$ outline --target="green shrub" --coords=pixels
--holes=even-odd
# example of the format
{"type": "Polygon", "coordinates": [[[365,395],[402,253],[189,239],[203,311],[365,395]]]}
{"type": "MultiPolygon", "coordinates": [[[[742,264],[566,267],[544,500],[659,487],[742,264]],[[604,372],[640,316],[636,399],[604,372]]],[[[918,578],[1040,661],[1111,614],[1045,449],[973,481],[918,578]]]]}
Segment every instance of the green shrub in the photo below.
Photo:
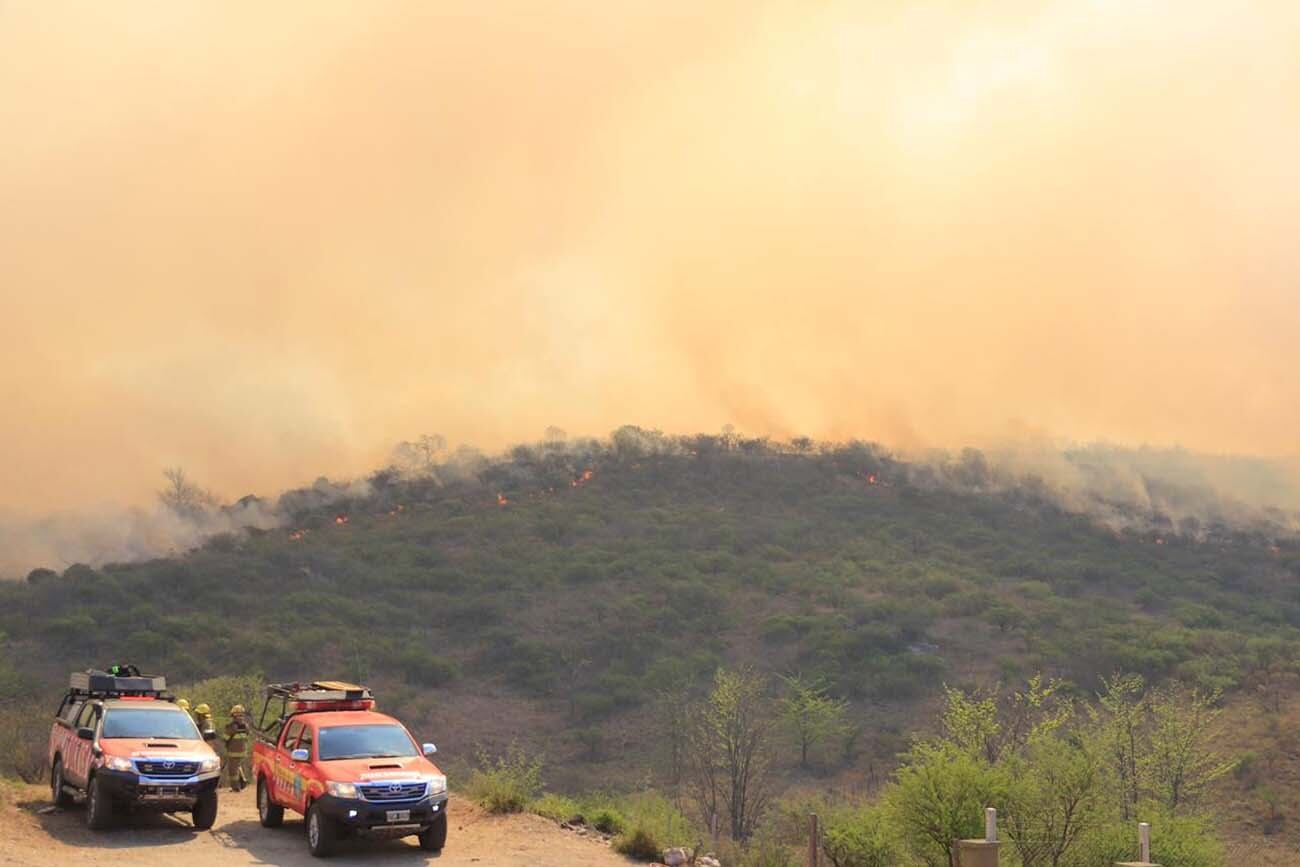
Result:
{"type": "Polygon", "coordinates": [[[593,812],[589,818],[589,822],[596,830],[606,834],[620,834],[627,828],[627,822],[621,814],[612,808],[604,807],[593,812]]]}
{"type": "Polygon", "coordinates": [[[480,767],[472,772],[466,784],[467,794],[491,813],[508,813],[521,812],[536,799],[541,789],[541,778],[542,762],[538,759],[530,759],[518,745],[512,744],[505,755],[492,758],[483,753],[479,755],[480,767]]]}
{"type": "Polygon", "coordinates": [[[51,708],[37,702],[24,702],[0,705],[0,776],[17,778],[28,783],[47,781],[46,752],[50,728],[51,708]]]}
{"type": "Polygon", "coordinates": [[[638,827],[629,834],[622,835],[615,839],[612,845],[615,851],[630,857],[646,861],[651,861],[657,859],[662,851],[658,841],[646,828],[638,827]]]}
{"type": "Polygon", "coordinates": [[[582,814],[582,810],[579,804],[571,798],[562,795],[551,793],[546,793],[531,803],[528,809],[531,812],[557,822],[566,822],[573,818],[582,814]]]}
{"type": "Polygon", "coordinates": [[[829,814],[826,818],[823,836],[822,848],[832,867],[889,867],[899,860],[898,847],[887,826],[881,811],[877,808],[841,808],[829,814]]]}
{"type": "Polygon", "coordinates": [[[172,688],[172,692],[179,698],[188,698],[192,708],[204,702],[210,706],[214,724],[219,732],[230,720],[230,709],[237,704],[243,705],[257,723],[263,704],[266,681],[263,675],[255,673],[244,675],[224,675],[172,688]]]}

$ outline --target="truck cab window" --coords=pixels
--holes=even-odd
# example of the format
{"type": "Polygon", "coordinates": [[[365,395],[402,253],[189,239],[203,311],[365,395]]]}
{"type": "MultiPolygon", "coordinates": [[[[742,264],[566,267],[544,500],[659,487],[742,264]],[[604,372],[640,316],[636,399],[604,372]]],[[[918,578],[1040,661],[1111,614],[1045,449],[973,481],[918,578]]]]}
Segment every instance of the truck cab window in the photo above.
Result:
{"type": "Polygon", "coordinates": [[[83,708],[85,702],[79,702],[75,701],[66,703],[59,714],[59,718],[68,725],[72,725],[81,709],[83,708]]]}
{"type": "Polygon", "coordinates": [[[285,732],[281,748],[287,752],[293,750],[304,724],[300,721],[293,721],[289,725],[285,732]]]}
{"type": "Polygon", "coordinates": [[[92,703],[87,703],[82,706],[74,724],[74,728],[94,728],[96,719],[95,707],[92,703]]]}

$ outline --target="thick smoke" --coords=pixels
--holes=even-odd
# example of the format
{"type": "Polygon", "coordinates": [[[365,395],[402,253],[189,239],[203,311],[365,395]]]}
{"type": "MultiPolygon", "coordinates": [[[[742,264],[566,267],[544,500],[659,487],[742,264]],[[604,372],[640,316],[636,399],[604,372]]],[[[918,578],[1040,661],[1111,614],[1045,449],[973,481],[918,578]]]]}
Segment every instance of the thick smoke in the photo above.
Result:
{"type": "Polygon", "coordinates": [[[106,500],[145,504],[158,466],[178,463],[232,491],[282,489],[322,472],[353,477],[384,461],[391,442],[423,429],[499,451],[552,423],[589,435],[638,418],[680,433],[735,425],[777,437],[867,438],[914,451],[1046,436],[1244,454],[1291,455],[1300,424],[1296,225],[1300,223],[1299,5],[1287,0],[1023,0],[995,3],[765,1],[500,4],[476,2],[142,3],[6,2],[0,11],[0,507],[29,517],[106,500]]]}

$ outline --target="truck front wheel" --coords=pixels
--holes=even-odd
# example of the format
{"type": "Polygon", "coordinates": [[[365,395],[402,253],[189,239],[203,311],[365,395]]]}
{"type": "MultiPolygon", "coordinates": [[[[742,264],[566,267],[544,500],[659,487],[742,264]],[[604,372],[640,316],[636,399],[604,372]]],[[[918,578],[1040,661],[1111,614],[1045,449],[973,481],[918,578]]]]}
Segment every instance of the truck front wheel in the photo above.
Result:
{"type": "Polygon", "coordinates": [[[104,830],[111,826],[112,819],[112,804],[110,795],[106,792],[99,777],[92,777],[87,790],[86,803],[86,818],[87,826],[92,830],[104,830]]]}
{"type": "Polygon", "coordinates": [[[447,817],[445,813],[441,813],[430,826],[419,834],[419,844],[422,850],[437,852],[444,848],[448,830],[447,817]]]}
{"type": "Polygon", "coordinates": [[[192,810],[192,820],[195,828],[201,830],[209,830],[215,822],[218,810],[218,799],[217,792],[213,789],[199,797],[192,810]]]}
{"type": "Polygon", "coordinates": [[[327,857],[335,851],[338,835],[334,821],[325,815],[318,805],[314,804],[308,810],[306,820],[308,844],[310,853],[316,857],[327,857]]]}
{"type": "Polygon", "coordinates": [[[260,824],[264,827],[271,828],[279,827],[283,824],[284,808],[272,802],[265,778],[260,778],[257,785],[257,800],[260,824]]]}

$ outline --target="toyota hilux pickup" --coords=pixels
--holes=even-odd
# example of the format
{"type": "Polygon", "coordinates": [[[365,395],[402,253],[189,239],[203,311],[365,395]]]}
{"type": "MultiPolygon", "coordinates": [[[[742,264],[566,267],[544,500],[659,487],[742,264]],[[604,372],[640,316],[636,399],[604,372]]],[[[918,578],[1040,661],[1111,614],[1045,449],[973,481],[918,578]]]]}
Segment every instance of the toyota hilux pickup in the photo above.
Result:
{"type": "Polygon", "coordinates": [[[260,823],[266,828],[281,826],[286,808],[304,816],[309,852],[317,857],[331,855],[341,838],[355,836],[382,838],[417,837],[422,850],[442,851],[447,837],[447,780],[430,758],[437,751],[433,743],[420,744],[398,720],[377,712],[370,690],[354,684],[324,681],[305,684],[273,684],[268,686],[253,748],[253,769],[260,823]]]}
{"type": "Polygon", "coordinates": [[[200,734],[193,720],[165,691],[165,679],[157,676],[118,676],[95,670],[71,674],[69,689],[56,712],[49,739],[48,755],[52,801],[58,806],[70,806],[78,796],[85,798],[87,826],[98,831],[110,827],[116,808],[191,814],[194,827],[207,830],[215,823],[218,806],[217,786],[221,760],[200,734]]]}

